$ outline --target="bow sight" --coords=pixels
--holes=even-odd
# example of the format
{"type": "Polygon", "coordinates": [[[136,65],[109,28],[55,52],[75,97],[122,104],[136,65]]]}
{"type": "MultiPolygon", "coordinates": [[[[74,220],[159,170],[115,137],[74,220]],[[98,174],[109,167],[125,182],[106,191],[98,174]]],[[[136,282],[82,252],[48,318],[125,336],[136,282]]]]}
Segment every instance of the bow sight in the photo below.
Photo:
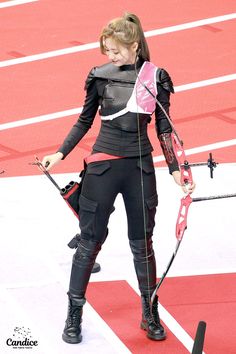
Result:
{"type": "Polygon", "coordinates": [[[209,157],[207,161],[208,162],[196,163],[189,163],[186,159],[183,165],[182,163],[181,166],[182,167],[186,170],[188,170],[190,167],[205,166],[209,167],[210,171],[210,178],[214,178],[213,177],[214,168],[216,168],[218,164],[218,163],[214,161],[212,154],[213,153],[209,153],[209,157]]]}

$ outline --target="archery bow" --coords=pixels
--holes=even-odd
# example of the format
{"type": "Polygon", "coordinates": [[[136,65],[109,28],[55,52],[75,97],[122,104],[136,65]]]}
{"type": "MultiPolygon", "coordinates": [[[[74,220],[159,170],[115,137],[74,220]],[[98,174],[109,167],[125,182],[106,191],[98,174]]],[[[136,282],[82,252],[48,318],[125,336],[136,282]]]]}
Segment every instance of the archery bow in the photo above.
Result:
{"type": "MultiPolygon", "coordinates": [[[[183,147],[183,143],[180,139],[172,121],[165,109],[159,101],[155,95],[140,78],[136,71],[137,78],[141,84],[149,93],[154,99],[156,103],[161,109],[165,115],[172,129],[171,137],[173,149],[179,166],[180,172],[180,181],[182,186],[188,186],[193,184],[193,180],[192,175],[191,166],[200,166],[207,165],[210,169],[210,177],[213,178],[213,172],[217,164],[212,157],[212,153],[209,154],[209,158],[206,163],[195,163],[189,164],[183,147]]],[[[176,247],[167,266],[167,267],[151,296],[151,304],[153,303],[158,290],[167,274],[170,268],[177,253],[185,231],[187,228],[187,221],[188,211],[190,206],[192,202],[215,199],[234,197],[236,197],[236,194],[232,194],[195,198],[191,198],[190,194],[186,193],[188,194],[181,198],[180,206],[176,223],[176,230],[175,230],[177,241],[176,247]]],[[[140,158],[141,160],[141,153],[140,158]]],[[[142,186],[142,179],[141,184],[142,186]]],[[[137,116],[138,119],[138,113],[137,116]]]]}
{"type": "MultiPolygon", "coordinates": [[[[140,78],[136,71],[137,78],[141,85],[145,88],[155,101],[158,106],[160,107],[167,119],[172,129],[171,137],[172,141],[173,148],[179,167],[181,175],[181,185],[186,187],[193,184],[193,181],[191,169],[186,157],[185,152],[183,148],[183,143],[179,137],[172,121],[165,109],[162,105],[158,100],[155,94],[140,78]]],[[[165,277],[176,255],[185,231],[187,226],[187,215],[188,209],[192,201],[191,197],[188,195],[182,198],[177,220],[176,225],[176,233],[177,243],[175,251],[171,258],[166,271],[163,275],[160,281],[157,285],[150,299],[151,303],[153,303],[155,297],[158,289],[165,277]]],[[[140,136],[140,132],[138,132],[138,136],[140,136]]],[[[137,92],[136,93],[136,97],[138,97],[137,92]]],[[[141,152],[140,154],[140,160],[141,158],[141,152]]],[[[138,112],[137,117],[138,119],[138,112]]],[[[142,187],[142,180],[141,185],[142,187]]]]}
{"type": "MultiPolygon", "coordinates": [[[[187,186],[192,184],[193,182],[191,166],[200,166],[207,165],[210,169],[210,177],[213,178],[213,172],[217,164],[212,157],[212,153],[209,154],[209,158],[206,163],[195,163],[189,164],[183,146],[183,142],[180,138],[171,119],[162,105],[147,87],[144,85],[150,94],[155,98],[156,102],[161,109],[165,115],[172,129],[171,135],[173,148],[180,169],[181,177],[181,186],[187,186]]],[[[175,235],[176,233],[177,244],[165,271],[157,284],[155,289],[151,297],[151,304],[152,304],[158,291],[170,268],[178,251],[181,242],[183,238],[184,233],[187,228],[187,221],[188,211],[191,204],[193,202],[212,199],[218,199],[221,197],[219,196],[196,198],[191,198],[189,192],[187,195],[181,198],[179,211],[177,217],[175,235]]],[[[223,198],[236,195],[220,196],[223,198]]]]}

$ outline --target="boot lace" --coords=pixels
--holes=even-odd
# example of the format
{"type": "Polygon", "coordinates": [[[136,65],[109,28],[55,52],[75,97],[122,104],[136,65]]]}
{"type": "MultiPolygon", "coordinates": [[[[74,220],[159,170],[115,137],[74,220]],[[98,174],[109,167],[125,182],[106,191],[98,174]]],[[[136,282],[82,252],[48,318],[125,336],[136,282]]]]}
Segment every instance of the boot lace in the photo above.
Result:
{"type": "Polygon", "coordinates": [[[70,327],[76,327],[80,325],[81,321],[82,311],[82,307],[80,306],[75,308],[70,306],[69,308],[67,322],[67,326],[70,327]]]}

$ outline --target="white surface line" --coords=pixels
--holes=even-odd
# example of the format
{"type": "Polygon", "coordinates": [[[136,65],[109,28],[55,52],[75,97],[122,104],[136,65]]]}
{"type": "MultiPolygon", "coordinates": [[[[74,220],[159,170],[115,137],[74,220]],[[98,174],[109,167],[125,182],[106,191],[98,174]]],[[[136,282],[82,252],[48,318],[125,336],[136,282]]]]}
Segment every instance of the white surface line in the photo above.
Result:
{"type": "MultiPolygon", "coordinates": [[[[86,305],[86,311],[96,324],[99,331],[106,339],[112,346],[114,350],[114,354],[115,352],[125,354],[132,354],[129,350],[125,345],[102,318],[93,308],[87,300],[86,305]]],[[[67,293],[68,290],[68,281],[67,277],[63,272],[60,267],[54,259],[49,255],[45,253],[42,259],[43,263],[47,266],[52,275],[54,276],[56,281],[60,283],[67,293]]]]}
{"type": "Polygon", "coordinates": [[[149,37],[157,35],[170,33],[183,30],[190,29],[202,26],[230,20],[235,19],[236,19],[236,13],[233,13],[229,14],[215,17],[198,20],[191,22],[186,23],[172,26],[161,29],[153,30],[145,32],[145,37],[149,37]]]}
{"type": "MultiPolygon", "coordinates": [[[[161,320],[165,323],[168,328],[176,337],[189,351],[190,353],[192,350],[194,341],[191,337],[184,329],[166,309],[159,303],[159,312],[161,320]]],[[[140,292],[136,284],[136,281],[130,278],[131,279],[126,279],[128,283],[135,291],[140,296],[140,292]]]]}
{"type": "Polygon", "coordinates": [[[62,118],[69,116],[75,115],[81,113],[82,109],[82,107],[78,107],[78,108],[71,109],[63,111],[57,112],[52,113],[38,116],[17,121],[1,124],[0,125],[0,131],[3,130],[29,125],[46,121],[51,120],[62,118]]]}
{"type": "Polygon", "coordinates": [[[177,86],[175,88],[175,92],[179,92],[197,88],[208,86],[212,85],[226,82],[236,80],[236,73],[231,74],[209,79],[203,80],[196,82],[186,84],[177,86]]]}
{"type": "MultiPolygon", "coordinates": [[[[159,305],[159,309],[160,315],[162,319],[166,324],[171,331],[186,348],[190,353],[192,352],[194,341],[192,338],[184,329],[166,309],[160,304],[159,305]]],[[[201,353],[205,354],[205,351],[201,353]]]]}
{"type": "MultiPolygon", "coordinates": [[[[81,113],[82,109],[82,107],[79,107],[71,109],[47,114],[34,117],[11,122],[7,123],[0,124],[0,131],[8,129],[14,128],[31,124],[39,123],[45,121],[62,118],[69,116],[74,115],[81,113]]],[[[208,86],[221,83],[228,81],[236,80],[236,74],[229,74],[231,75],[227,75],[214,78],[191,83],[178,86],[175,86],[175,92],[179,92],[197,88],[208,86]]]]}
{"type": "Polygon", "coordinates": [[[40,60],[46,59],[63,55],[76,53],[79,52],[87,50],[94,49],[99,47],[99,43],[97,42],[93,42],[95,43],[92,43],[76,46],[63,49],[56,50],[48,52],[37,54],[32,55],[20,58],[13,59],[2,61],[0,61],[0,68],[2,67],[6,67],[19,64],[37,61],[40,60]]]}
{"type": "MultiPolygon", "coordinates": [[[[34,61],[46,59],[63,55],[75,53],[92,49],[99,48],[99,43],[97,42],[61,49],[47,52],[32,55],[20,58],[13,59],[2,61],[0,63],[0,68],[34,61]]],[[[199,27],[205,25],[236,19],[236,13],[233,13],[220,16],[209,18],[199,20],[178,25],[166,27],[165,28],[152,30],[145,32],[145,37],[151,37],[155,36],[174,32],[194,28],[199,27]]]]}
{"type": "MultiPolygon", "coordinates": [[[[188,156],[207,151],[215,150],[217,149],[224,148],[236,145],[236,139],[231,139],[233,140],[228,140],[210,144],[201,146],[195,148],[187,149],[185,150],[185,154],[188,156]]],[[[153,158],[154,163],[164,161],[165,159],[163,155],[160,155],[153,158]]]]}
{"type": "Polygon", "coordinates": [[[22,5],[28,3],[35,2],[39,0],[11,0],[13,1],[8,1],[0,4],[0,9],[2,8],[13,7],[11,6],[22,5]]]}

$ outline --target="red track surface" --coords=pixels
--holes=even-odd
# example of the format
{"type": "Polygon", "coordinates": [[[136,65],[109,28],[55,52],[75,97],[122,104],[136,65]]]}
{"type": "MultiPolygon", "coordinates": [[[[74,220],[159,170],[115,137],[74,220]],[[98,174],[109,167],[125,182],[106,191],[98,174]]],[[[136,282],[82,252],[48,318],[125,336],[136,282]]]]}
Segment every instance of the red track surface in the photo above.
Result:
{"type": "MultiPolygon", "coordinates": [[[[174,318],[177,318],[180,324],[192,338],[194,338],[197,325],[200,320],[204,320],[207,324],[207,329],[204,346],[204,352],[211,354],[235,354],[235,349],[234,344],[236,340],[235,330],[229,325],[234,323],[236,307],[236,288],[232,286],[236,278],[236,274],[224,274],[222,275],[212,275],[187,277],[167,278],[164,287],[160,289],[160,293],[161,303],[174,318]],[[196,326],[192,326],[194,322],[196,326]]],[[[130,350],[133,353],[140,354],[153,353],[168,354],[184,354],[188,352],[172,333],[168,330],[168,340],[161,342],[154,342],[146,339],[141,329],[139,329],[140,311],[140,299],[129,286],[126,282],[118,281],[113,282],[108,282],[90,283],[88,291],[88,299],[91,304],[100,315],[109,325],[130,350]]]]}
{"type": "MultiPolygon", "coordinates": [[[[236,11],[235,0],[229,0],[222,2],[211,0],[204,2],[193,0],[166,0],[162,5],[153,0],[146,3],[123,0],[116,2],[99,1],[99,6],[93,1],[79,2],[75,0],[68,1],[43,0],[30,4],[0,9],[1,34],[0,61],[11,59],[97,41],[102,26],[110,19],[123,13],[126,8],[140,16],[145,31],[231,13],[236,11]]],[[[105,62],[106,58],[99,54],[98,48],[87,51],[29,63],[0,68],[0,77],[1,87],[0,124],[7,123],[82,106],[84,95],[83,87],[86,76],[91,67],[105,62]]],[[[233,20],[148,38],[153,62],[169,71],[176,86],[235,73],[235,20],[233,20]]],[[[235,343],[235,334],[230,332],[229,327],[234,321],[235,289],[231,290],[230,285],[235,279],[234,274],[221,276],[172,278],[166,280],[165,292],[162,297],[163,304],[188,332],[193,338],[195,329],[192,324],[204,319],[209,324],[207,328],[206,352],[210,354],[233,354],[232,339],[235,343]]],[[[229,82],[176,93],[172,98],[171,115],[187,149],[235,138],[236,126],[236,106],[235,101],[236,81],[229,82]]],[[[64,118],[0,131],[0,169],[6,170],[5,177],[31,175],[39,173],[37,169],[29,165],[35,154],[41,157],[56,150],[77,117],[71,116],[64,118]]],[[[128,286],[122,282],[113,284],[113,288],[106,291],[106,283],[91,284],[88,296],[95,308],[131,350],[136,353],[156,352],[155,343],[146,340],[137,328],[138,308],[138,298],[128,286]],[[126,303],[129,316],[118,307],[114,309],[104,308],[102,296],[96,297],[103,292],[108,306],[113,306],[114,294],[118,294],[122,305],[126,303]],[[128,323],[124,323],[126,315],[128,323]]],[[[79,171],[82,167],[82,157],[89,154],[100,123],[98,116],[92,129],[79,145],[61,165],[55,168],[54,172],[70,172],[79,171]]],[[[172,353],[187,353],[182,344],[169,332],[168,341],[158,344],[158,353],[172,353]]],[[[220,162],[235,162],[236,150],[235,146],[214,151],[215,159],[220,162]]],[[[160,149],[156,139],[154,125],[150,124],[150,134],[154,147],[154,156],[160,155],[160,149]]],[[[190,161],[205,160],[206,152],[191,156],[190,161]]]]}
{"type": "MultiPolygon", "coordinates": [[[[34,62],[7,67],[0,70],[0,80],[4,89],[1,95],[0,117],[2,123],[10,122],[82,106],[84,97],[84,81],[91,67],[102,63],[107,59],[100,54],[98,48],[87,51],[34,62]]],[[[63,48],[84,43],[97,41],[99,32],[107,19],[123,12],[123,3],[115,3],[113,8],[105,11],[103,7],[96,9],[96,23],[92,23],[87,32],[86,19],[89,15],[90,4],[86,3],[78,12],[70,10],[64,2],[57,2],[57,12],[51,10],[55,8],[55,2],[41,1],[30,4],[2,9],[0,13],[0,20],[5,31],[1,32],[0,38],[2,45],[1,60],[63,48]]],[[[148,38],[153,60],[157,65],[165,67],[169,71],[176,86],[184,84],[229,74],[235,72],[234,57],[234,33],[235,21],[227,21],[214,24],[148,38]]],[[[171,114],[185,143],[185,149],[234,138],[235,114],[235,80],[230,82],[177,93],[172,98],[171,114]],[[197,133],[193,138],[192,130],[197,133]]],[[[36,152],[41,157],[45,154],[54,152],[77,117],[75,116],[0,132],[0,162],[8,176],[39,173],[28,165],[36,152]]],[[[135,5],[135,10],[141,17],[145,31],[149,30],[234,12],[234,0],[215,7],[216,1],[209,1],[207,8],[194,1],[181,2],[183,11],[178,9],[178,2],[168,1],[163,8],[158,9],[158,19],[154,20],[150,15],[150,10],[137,9],[135,5]]],[[[57,168],[53,172],[67,172],[80,170],[82,166],[81,157],[87,154],[92,145],[100,122],[97,118],[93,129],[71,156],[57,168]]],[[[215,156],[222,162],[231,162],[235,160],[235,147],[224,149],[223,154],[217,150],[215,156]]],[[[149,130],[155,148],[154,155],[160,154],[153,127],[149,130]]],[[[205,159],[205,155],[195,155],[191,160],[205,159]]],[[[72,10],[77,8],[76,1],[69,2],[72,10]]],[[[149,6],[155,8],[156,4],[153,0],[149,6]]]]}
{"type": "Polygon", "coordinates": [[[156,0],[149,0],[148,5],[143,3],[138,4],[128,0],[113,1],[112,6],[104,0],[95,4],[93,0],[89,0],[78,3],[77,0],[64,1],[48,0],[44,0],[25,5],[6,8],[0,11],[0,18],[1,28],[0,41],[1,45],[0,52],[0,60],[10,59],[16,56],[11,52],[16,52],[27,55],[69,47],[74,44],[93,42],[97,41],[99,32],[106,22],[112,18],[120,15],[126,10],[137,13],[142,19],[143,27],[145,31],[174,25],[197,20],[204,18],[217,16],[235,12],[235,0],[229,0],[220,3],[216,0],[208,0],[207,4],[196,0],[189,1],[185,0],[166,0],[164,5],[158,6],[156,0]],[[95,14],[96,19],[92,20],[95,14]]]}

